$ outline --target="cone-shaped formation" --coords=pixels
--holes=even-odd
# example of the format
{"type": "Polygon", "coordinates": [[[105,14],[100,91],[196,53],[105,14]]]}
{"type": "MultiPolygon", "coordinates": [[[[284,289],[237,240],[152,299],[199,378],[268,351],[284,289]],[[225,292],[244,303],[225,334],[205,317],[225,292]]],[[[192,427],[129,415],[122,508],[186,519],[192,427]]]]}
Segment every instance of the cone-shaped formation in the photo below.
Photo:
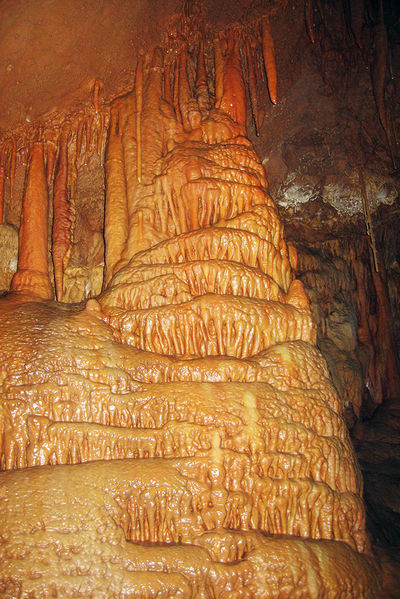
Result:
{"type": "Polygon", "coordinates": [[[239,39],[231,33],[215,42],[215,106],[209,107],[201,45],[194,66],[183,48],[173,70],[159,50],[138,65],[137,89],[113,105],[106,160],[106,268],[104,293],[81,309],[42,304],[26,305],[17,297],[4,299],[0,330],[5,343],[0,348],[0,363],[9,363],[0,420],[4,440],[0,462],[4,471],[36,466],[29,481],[26,472],[3,472],[1,493],[13,497],[3,514],[0,581],[8,596],[21,595],[168,597],[330,598],[372,599],[377,589],[376,573],[368,554],[360,474],[342,416],[342,405],[329,378],[327,366],[315,345],[315,329],[302,285],[294,276],[296,253],[288,250],[276,209],[268,193],[264,170],[245,134],[246,98],[239,39]],[[22,343],[16,332],[22,324],[26,332],[22,343]],[[16,554],[19,572],[11,574],[16,554]]]}
{"type": "Polygon", "coordinates": [[[25,187],[23,206],[19,236],[18,269],[12,280],[11,287],[12,291],[21,291],[32,294],[44,299],[51,299],[53,295],[48,272],[48,194],[44,160],[43,143],[37,142],[32,146],[25,187]]]}

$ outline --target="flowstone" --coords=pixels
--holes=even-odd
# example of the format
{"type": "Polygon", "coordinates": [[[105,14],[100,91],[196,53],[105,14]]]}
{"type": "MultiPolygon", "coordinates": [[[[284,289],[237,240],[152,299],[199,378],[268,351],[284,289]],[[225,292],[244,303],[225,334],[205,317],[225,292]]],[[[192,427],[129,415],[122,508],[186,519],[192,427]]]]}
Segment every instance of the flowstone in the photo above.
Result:
{"type": "MultiPolygon", "coordinates": [[[[376,570],[369,553],[360,473],[342,416],[343,406],[330,380],[326,364],[315,345],[315,327],[301,282],[295,279],[296,254],[286,245],[276,208],[267,191],[266,175],[245,133],[246,95],[240,53],[240,38],[229,32],[215,43],[215,97],[204,65],[203,44],[199,43],[195,78],[185,46],[177,57],[173,79],[169,55],[157,48],[147,61],[139,60],[134,92],[117,99],[112,106],[106,153],[105,280],[103,294],[81,306],[49,301],[50,285],[45,255],[46,196],[43,154],[40,141],[33,145],[20,234],[20,262],[11,293],[0,302],[1,425],[2,432],[0,491],[1,501],[0,590],[3,597],[61,597],[372,598],[378,586],[376,570]],[[43,234],[38,241],[29,229],[32,202],[43,234]]],[[[60,193],[59,201],[67,216],[57,231],[68,253],[69,210],[60,193]]],[[[58,259],[57,296],[62,297],[62,251],[58,259]]]]}

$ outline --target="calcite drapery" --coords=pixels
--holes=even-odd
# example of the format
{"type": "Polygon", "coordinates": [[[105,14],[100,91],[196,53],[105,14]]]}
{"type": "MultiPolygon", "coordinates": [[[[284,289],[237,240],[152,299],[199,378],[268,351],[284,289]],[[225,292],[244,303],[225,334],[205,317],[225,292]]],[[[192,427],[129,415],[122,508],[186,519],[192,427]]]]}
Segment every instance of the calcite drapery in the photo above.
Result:
{"type": "Polygon", "coordinates": [[[269,196],[264,171],[245,133],[245,92],[237,42],[230,33],[225,46],[217,39],[215,107],[195,101],[201,90],[191,90],[185,54],[176,63],[173,104],[166,100],[162,52],[156,50],[143,71],[143,88],[117,100],[113,106],[106,161],[106,274],[103,295],[83,306],[62,306],[17,293],[1,300],[1,355],[3,395],[0,415],[3,434],[0,493],[3,498],[0,588],[4,596],[122,597],[373,597],[377,578],[368,554],[359,472],[341,413],[341,403],[330,381],[324,361],[315,346],[315,332],[303,286],[294,277],[295,254],[285,243],[277,211],[269,196]]]}

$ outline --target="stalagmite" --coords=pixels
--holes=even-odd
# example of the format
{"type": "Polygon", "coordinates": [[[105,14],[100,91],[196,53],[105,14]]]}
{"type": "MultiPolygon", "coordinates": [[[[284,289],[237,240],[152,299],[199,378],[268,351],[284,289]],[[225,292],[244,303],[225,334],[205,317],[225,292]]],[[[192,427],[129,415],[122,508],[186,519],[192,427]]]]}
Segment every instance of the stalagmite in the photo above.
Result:
{"type": "Polygon", "coordinates": [[[274,44],[270,28],[270,25],[268,17],[264,17],[262,21],[262,42],[264,62],[265,70],[267,78],[267,82],[270,99],[273,104],[277,104],[277,74],[275,56],[274,44]]]}
{"type": "Polygon", "coordinates": [[[60,148],[55,177],[53,197],[53,215],[52,248],[56,294],[57,300],[62,302],[63,296],[63,285],[64,271],[68,264],[72,248],[73,238],[74,212],[68,188],[68,142],[70,131],[68,126],[65,126],[61,134],[60,141],[60,148]]]}
{"type": "Polygon", "coordinates": [[[12,291],[19,291],[46,299],[51,299],[53,295],[48,272],[48,196],[45,172],[43,143],[35,142],[32,146],[26,178],[19,236],[18,269],[12,280],[11,287],[12,291]]]}

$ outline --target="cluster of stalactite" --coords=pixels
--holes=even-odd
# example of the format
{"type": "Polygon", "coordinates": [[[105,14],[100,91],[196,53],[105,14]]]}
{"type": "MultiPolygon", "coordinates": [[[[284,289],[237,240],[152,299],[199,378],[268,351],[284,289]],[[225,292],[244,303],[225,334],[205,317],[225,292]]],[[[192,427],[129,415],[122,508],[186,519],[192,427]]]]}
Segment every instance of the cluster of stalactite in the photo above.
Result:
{"type": "MultiPolygon", "coordinates": [[[[166,47],[138,60],[134,90],[112,103],[105,156],[106,187],[104,292],[96,299],[89,300],[84,308],[30,300],[49,297],[50,281],[23,277],[26,270],[45,275],[45,242],[32,239],[30,211],[34,197],[35,215],[44,231],[47,222],[42,141],[33,145],[22,219],[20,261],[12,289],[28,293],[4,297],[0,306],[2,386],[1,424],[1,493],[13,491],[14,517],[5,522],[5,567],[0,573],[1,592],[17,593],[102,596],[95,585],[114,577],[123,589],[113,590],[114,596],[185,597],[372,597],[377,587],[375,568],[369,558],[360,475],[342,415],[342,403],[330,380],[326,364],[317,349],[315,327],[302,283],[295,279],[297,252],[286,244],[274,203],[269,195],[265,173],[246,135],[246,85],[250,91],[252,113],[257,126],[259,116],[253,89],[263,55],[271,100],[276,102],[276,72],[268,18],[256,24],[261,38],[233,27],[211,40],[181,35],[166,47]],[[73,566],[67,573],[42,557],[43,547],[60,530],[75,534],[73,566]],[[25,548],[16,574],[8,572],[20,538],[12,532],[24,511],[25,548]],[[58,476],[68,480],[69,507],[59,493],[58,476]],[[29,262],[22,249],[36,244],[42,253],[29,262]],[[24,468],[35,467],[28,493],[24,468]],[[51,486],[50,503],[41,500],[46,481],[51,486]],[[332,555],[344,564],[338,576],[332,555]],[[200,545],[201,571],[194,556],[200,545]],[[223,560],[241,560],[229,569],[223,560]],[[119,569],[121,546],[127,554],[119,569]],[[77,579],[86,577],[77,594],[77,579]],[[89,546],[90,560],[82,559],[89,546]]],[[[68,130],[62,130],[54,188],[54,213],[59,220],[54,236],[53,257],[61,273],[69,256],[71,220],[66,194],[69,179],[68,130]]],[[[58,545],[60,557],[70,550],[58,545]]]]}
{"type": "MultiPolygon", "coordinates": [[[[313,254],[318,244],[313,248],[301,252],[299,269],[302,279],[307,286],[315,291],[318,304],[323,307],[323,316],[320,321],[320,338],[328,338],[327,323],[333,303],[333,296],[351,297],[357,317],[356,339],[358,343],[357,354],[362,370],[362,387],[358,397],[352,398],[353,407],[358,417],[362,408],[366,416],[375,410],[381,403],[395,399],[398,393],[399,379],[396,357],[396,340],[388,287],[388,276],[378,243],[374,254],[367,236],[362,235],[347,240],[345,245],[341,240],[326,240],[319,249],[319,259],[313,254]],[[329,266],[324,271],[324,258],[329,266]]],[[[341,366],[337,364],[339,371],[341,366]]],[[[351,398],[351,388],[349,392],[351,398]]]]}
{"type": "MultiPolygon", "coordinates": [[[[52,297],[54,288],[56,297],[60,302],[63,298],[63,274],[68,264],[73,242],[74,218],[74,192],[78,170],[84,166],[93,152],[98,154],[103,165],[107,133],[109,147],[113,146],[113,127],[119,127],[115,121],[109,132],[110,106],[99,101],[101,82],[96,80],[93,89],[93,109],[63,118],[59,115],[53,123],[33,124],[5,139],[0,146],[0,224],[7,212],[6,199],[12,199],[15,189],[15,177],[17,162],[27,166],[23,205],[21,213],[20,256],[26,254],[23,248],[32,247],[32,230],[41,230],[42,256],[31,257],[32,263],[27,265],[23,259],[18,269],[25,273],[17,275],[11,287],[15,290],[33,292],[44,298],[52,297]],[[45,222],[51,212],[53,221],[52,248],[54,283],[52,278],[44,249],[48,245],[45,222]],[[32,228],[23,225],[33,219],[35,223],[32,228]],[[52,206],[48,207],[48,195],[53,196],[52,206]],[[35,205],[31,209],[33,196],[35,205]]],[[[223,110],[230,108],[224,105],[223,63],[227,55],[235,56],[229,77],[245,78],[246,86],[241,88],[241,114],[233,115],[242,128],[246,124],[246,94],[257,134],[261,126],[267,88],[271,102],[277,103],[277,78],[274,48],[268,17],[264,17],[246,29],[236,26],[221,34],[210,33],[205,39],[197,28],[193,32],[193,22],[183,24],[181,32],[170,35],[166,51],[157,57],[140,56],[137,64],[133,99],[135,110],[130,127],[134,127],[138,145],[130,148],[132,163],[128,168],[135,170],[134,178],[140,183],[142,179],[142,135],[151,114],[155,115],[155,106],[151,107],[151,90],[144,88],[144,78],[149,69],[162,69],[164,109],[159,117],[165,122],[169,118],[168,106],[178,118],[178,125],[184,133],[191,130],[190,119],[195,117],[193,99],[204,116],[213,104],[223,110]],[[195,98],[191,98],[190,83],[196,86],[195,98]],[[190,30],[190,42],[184,39],[183,32],[190,30]]],[[[231,181],[227,181],[225,194],[221,199],[221,209],[217,210],[215,196],[209,195],[199,217],[198,227],[207,221],[211,209],[215,223],[231,216],[236,207],[228,205],[231,197],[229,189],[231,181]]],[[[128,223],[125,206],[127,193],[130,197],[137,192],[131,174],[126,172],[125,190],[113,185],[114,192],[119,198],[113,205],[113,210],[123,210],[123,222],[128,223]]],[[[177,205],[173,211],[174,225],[182,233],[187,226],[177,205]]],[[[242,191],[238,196],[238,204],[258,202],[242,191]]],[[[163,217],[172,199],[167,197],[165,206],[159,206],[162,227],[166,226],[163,217]]],[[[121,224],[120,243],[127,237],[127,232],[121,224]]],[[[130,161],[127,154],[123,160],[127,166],[130,161]]],[[[145,167],[149,176],[151,163],[145,167]]],[[[107,216],[104,233],[107,237],[107,216]]],[[[105,282],[110,277],[106,271],[105,282]]]]}
{"type": "Polygon", "coordinates": [[[5,200],[12,201],[15,193],[15,177],[17,164],[26,165],[26,173],[21,215],[18,270],[10,286],[14,290],[34,293],[39,297],[49,299],[56,295],[58,302],[63,300],[63,274],[68,265],[73,243],[75,216],[74,196],[78,170],[87,164],[90,155],[95,151],[103,162],[109,116],[107,107],[99,108],[95,85],[95,111],[74,115],[63,120],[59,118],[57,123],[32,127],[8,138],[1,144],[0,155],[0,223],[6,222],[7,207],[5,200]],[[52,219],[51,249],[54,275],[54,282],[50,272],[48,254],[48,220],[50,215],[52,219]]]}

